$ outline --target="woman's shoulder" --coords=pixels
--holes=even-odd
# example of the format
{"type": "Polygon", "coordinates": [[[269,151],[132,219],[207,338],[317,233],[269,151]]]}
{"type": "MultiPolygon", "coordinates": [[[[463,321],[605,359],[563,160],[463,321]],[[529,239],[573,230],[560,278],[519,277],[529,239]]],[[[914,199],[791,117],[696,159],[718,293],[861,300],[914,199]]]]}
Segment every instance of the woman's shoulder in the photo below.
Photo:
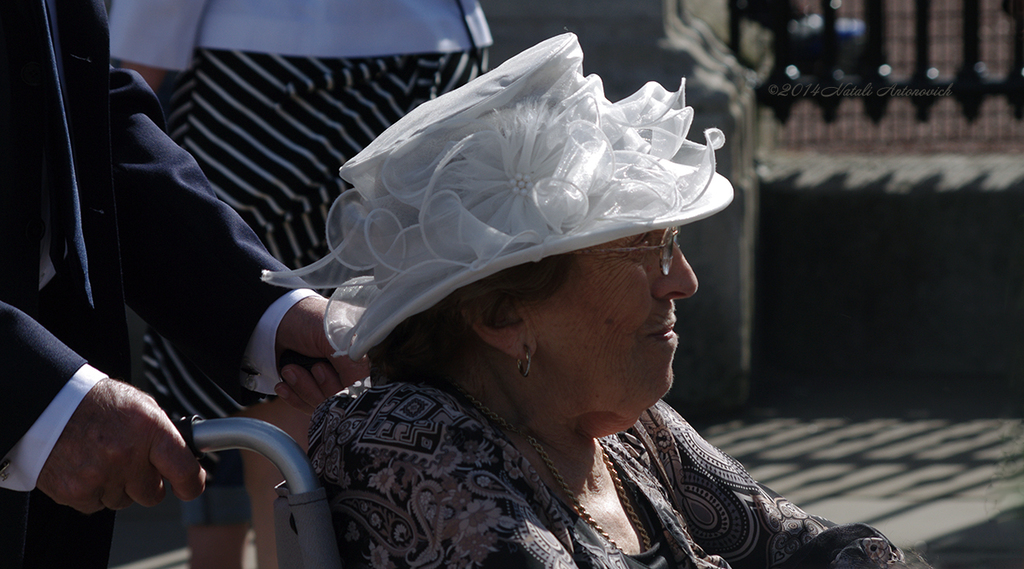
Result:
{"type": "Polygon", "coordinates": [[[376,412],[390,414],[405,414],[406,418],[415,420],[433,416],[432,411],[439,407],[456,406],[457,402],[449,393],[433,385],[403,382],[391,382],[367,387],[354,394],[344,391],[327,399],[318,409],[317,414],[329,410],[334,413],[343,412],[347,414],[376,412]]]}
{"type": "Polygon", "coordinates": [[[742,487],[748,491],[753,491],[756,484],[740,463],[705,439],[672,407],[664,401],[660,401],[642,414],[638,425],[657,450],[659,457],[670,470],[700,472],[742,487]]]}
{"type": "Polygon", "coordinates": [[[479,425],[471,420],[455,398],[444,390],[428,385],[396,382],[364,389],[356,396],[343,392],[331,397],[319,406],[312,418],[309,434],[311,444],[330,436],[339,444],[360,440],[371,440],[383,447],[394,446],[405,451],[419,451],[431,453],[437,449],[444,431],[451,428],[471,428],[479,425]]]}
{"type": "Polygon", "coordinates": [[[642,414],[638,423],[646,432],[653,436],[671,437],[677,440],[688,440],[699,436],[696,431],[687,420],[682,417],[675,408],[663,400],[659,400],[656,404],[649,408],[642,414]]]}
{"type": "Polygon", "coordinates": [[[339,394],[325,401],[314,414],[309,433],[309,455],[314,468],[329,492],[371,490],[382,481],[385,474],[392,473],[387,485],[389,492],[395,483],[408,491],[426,479],[449,480],[465,476],[474,471],[501,472],[506,448],[484,426],[468,415],[453,396],[436,387],[405,383],[395,383],[368,388],[356,397],[339,394]]]}
{"type": "Polygon", "coordinates": [[[376,565],[416,565],[421,559],[442,566],[466,566],[469,559],[482,566],[528,566],[523,558],[562,560],[565,554],[545,529],[550,519],[562,519],[560,527],[568,527],[555,503],[525,459],[500,433],[468,412],[456,396],[436,387],[395,383],[369,389],[355,398],[335,397],[319,407],[310,446],[310,458],[327,491],[344,560],[358,564],[372,558],[376,565]]]}

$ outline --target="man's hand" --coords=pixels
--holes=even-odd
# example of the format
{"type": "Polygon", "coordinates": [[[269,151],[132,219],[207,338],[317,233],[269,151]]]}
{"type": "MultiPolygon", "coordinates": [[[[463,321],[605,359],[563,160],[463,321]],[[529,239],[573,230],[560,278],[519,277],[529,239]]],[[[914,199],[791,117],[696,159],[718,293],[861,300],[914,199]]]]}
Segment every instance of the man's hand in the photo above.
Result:
{"type": "Polygon", "coordinates": [[[277,352],[278,356],[286,350],[291,350],[306,356],[328,359],[331,363],[317,363],[312,366],[311,372],[298,365],[286,365],[281,371],[282,381],[275,386],[275,393],[292,406],[308,415],[325,399],[369,375],[368,363],[366,359],[354,362],[347,357],[334,357],[334,349],[327,340],[323,322],[328,300],[316,294],[299,301],[285,315],[277,330],[277,352]]]}
{"type": "Polygon", "coordinates": [[[85,513],[93,513],[103,508],[122,509],[136,502],[144,506],[156,506],[165,496],[165,478],[177,497],[186,500],[194,499],[204,490],[205,473],[170,420],[150,396],[125,383],[111,379],[103,379],[90,390],[72,416],[56,443],[39,475],[37,487],[55,501],[85,513]]]}

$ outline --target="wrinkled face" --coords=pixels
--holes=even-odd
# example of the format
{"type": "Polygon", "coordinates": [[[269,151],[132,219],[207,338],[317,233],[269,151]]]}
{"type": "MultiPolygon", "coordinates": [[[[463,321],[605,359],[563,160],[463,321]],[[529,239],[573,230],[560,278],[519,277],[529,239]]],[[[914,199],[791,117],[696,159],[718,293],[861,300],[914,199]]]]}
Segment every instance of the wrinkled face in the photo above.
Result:
{"type": "Polygon", "coordinates": [[[551,385],[576,404],[578,412],[618,414],[629,425],[644,410],[666,393],[672,382],[671,362],[677,342],[673,300],[691,296],[697,289],[696,275],[674,245],[667,276],[661,270],[661,251],[654,247],[663,242],[665,229],[618,240],[586,250],[586,254],[578,255],[575,271],[553,297],[526,310],[538,342],[532,364],[558,385],[551,385]],[[649,246],[645,251],[607,251],[613,249],[649,246]]]}

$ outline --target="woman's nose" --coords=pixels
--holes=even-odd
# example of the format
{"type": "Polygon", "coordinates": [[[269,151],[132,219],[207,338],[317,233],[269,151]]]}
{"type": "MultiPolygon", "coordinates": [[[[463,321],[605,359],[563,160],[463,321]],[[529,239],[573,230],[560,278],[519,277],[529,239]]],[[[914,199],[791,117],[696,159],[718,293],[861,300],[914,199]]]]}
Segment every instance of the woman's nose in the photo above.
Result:
{"type": "Polygon", "coordinates": [[[698,287],[698,280],[693,270],[677,246],[674,248],[673,256],[668,275],[659,275],[652,285],[652,295],[658,298],[675,299],[688,298],[696,292],[698,287]]]}

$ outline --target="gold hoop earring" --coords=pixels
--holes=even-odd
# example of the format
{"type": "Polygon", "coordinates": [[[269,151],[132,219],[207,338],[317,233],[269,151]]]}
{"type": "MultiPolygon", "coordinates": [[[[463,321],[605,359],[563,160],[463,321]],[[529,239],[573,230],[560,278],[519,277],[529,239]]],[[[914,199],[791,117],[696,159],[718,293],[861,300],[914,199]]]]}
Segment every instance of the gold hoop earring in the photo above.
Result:
{"type": "Polygon", "coordinates": [[[530,371],[531,365],[531,355],[528,349],[526,351],[526,362],[524,366],[523,360],[517,359],[517,367],[519,372],[523,377],[527,377],[530,371]]]}

